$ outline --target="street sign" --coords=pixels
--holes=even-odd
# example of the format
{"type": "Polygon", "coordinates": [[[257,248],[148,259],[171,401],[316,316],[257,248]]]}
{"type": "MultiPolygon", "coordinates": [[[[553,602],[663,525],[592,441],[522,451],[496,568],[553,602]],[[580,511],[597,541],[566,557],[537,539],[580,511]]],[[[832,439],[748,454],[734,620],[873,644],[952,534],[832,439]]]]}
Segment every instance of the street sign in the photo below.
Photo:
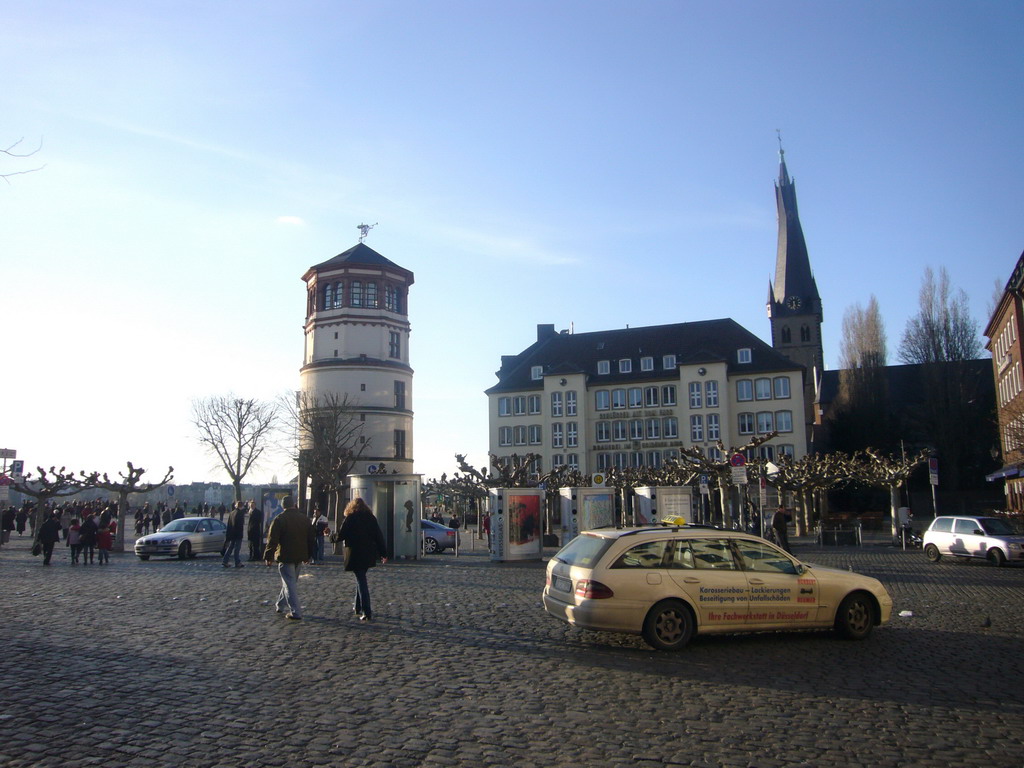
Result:
{"type": "Polygon", "coordinates": [[[0,449],[0,459],[13,459],[17,458],[17,453],[16,449],[0,449]]]}
{"type": "Polygon", "coordinates": [[[746,463],[746,458],[744,454],[740,453],[734,453],[730,458],[729,462],[732,467],[736,468],[740,467],[744,467],[746,463]]]}
{"type": "Polygon", "coordinates": [[[175,487],[172,485],[168,485],[166,486],[167,494],[169,497],[174,495],[175,491],[175,487]]]}
{"type": "Polygon", "coordinates": [[[14,460],[11,464],[11,477],[15,480],[20,480],[23,478],[24,466],[24,460],[14,460]]]}
{"type": "Polygon", "coordinates": [[[606,476],[601,473],[597,473],[592,475],[592,487],[604,487],[606,482],[606,476]]]}
{"type": "Polygon", "coordinates": [[[732,475],[731,478],[733,484],[740,485],[744,485],[748,483],[746,467],[742,465],[738,466],[733,466],[731,470],[732,475]]]}
{"type": "Polygon", "coordinates": [[[928,462],[929,470],[929,481],[932,486],[938,486],[938,458],[929,458],[928,462]]]}

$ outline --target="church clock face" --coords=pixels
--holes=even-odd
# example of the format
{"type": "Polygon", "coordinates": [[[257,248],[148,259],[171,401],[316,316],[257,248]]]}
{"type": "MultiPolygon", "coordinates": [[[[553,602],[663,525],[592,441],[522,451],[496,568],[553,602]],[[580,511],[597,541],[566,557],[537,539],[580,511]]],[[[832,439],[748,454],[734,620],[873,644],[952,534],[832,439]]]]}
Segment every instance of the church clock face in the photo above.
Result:
{"type": "Polygon", "coordinates": [[[786,298],[786,306],[792,310],[796,310],[800,308],[802,303],[800,298],[794,295],[786,298]]]}

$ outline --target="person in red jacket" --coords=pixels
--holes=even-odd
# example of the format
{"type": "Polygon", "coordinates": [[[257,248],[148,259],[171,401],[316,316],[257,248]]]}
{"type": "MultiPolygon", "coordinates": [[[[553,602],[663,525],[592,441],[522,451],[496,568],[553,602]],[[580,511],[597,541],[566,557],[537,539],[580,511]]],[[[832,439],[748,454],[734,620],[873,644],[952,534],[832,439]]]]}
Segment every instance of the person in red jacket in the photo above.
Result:
{"type": "Polygon", "coordinates": [[[104,526],[99,529],[96,537],[96,541],[98,552],[98,564],[109,564],[109,554],[112,549],[113,543],[113,534],[110,526],[104,526]]]}

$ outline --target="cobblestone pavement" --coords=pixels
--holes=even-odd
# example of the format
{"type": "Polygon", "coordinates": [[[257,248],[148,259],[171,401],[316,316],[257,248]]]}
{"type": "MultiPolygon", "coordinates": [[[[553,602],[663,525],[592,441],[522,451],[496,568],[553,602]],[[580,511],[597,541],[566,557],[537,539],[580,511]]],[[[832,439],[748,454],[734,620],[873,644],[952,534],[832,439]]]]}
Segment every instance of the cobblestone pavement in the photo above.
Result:
{"type": "Polygon", "coordinates": [[[481,551],[389,564],[369,573],[377,621],[361,626],[350,614],[354,580],[333,556],[325,566],[307,568],[299,583],[307,614],[303,622],[287,622],[272,609],[280,584],[275,570],[256,564],[225,571],[216,557],[141,562],[129,554],[115,554],[109,566],[71,567],[63,546],[47,568],[17,539],[0,550],[3,668],[0,701],[0,765],[7,766],[677,766],[1023,766],[1024,758],[1024,567],[996,569],[979,562],[928,563],[921,554],[879,545],[823,549],[798,540],[794,552],[805,560],[859,571],[882,579],[897,601],[893,620],[862,643],[840,641],[827,632],[699,638],[677,655],[652,651],[637,637],[579,631],[544,615],[541,605],[543,564],[491,564],[481,551]]]}

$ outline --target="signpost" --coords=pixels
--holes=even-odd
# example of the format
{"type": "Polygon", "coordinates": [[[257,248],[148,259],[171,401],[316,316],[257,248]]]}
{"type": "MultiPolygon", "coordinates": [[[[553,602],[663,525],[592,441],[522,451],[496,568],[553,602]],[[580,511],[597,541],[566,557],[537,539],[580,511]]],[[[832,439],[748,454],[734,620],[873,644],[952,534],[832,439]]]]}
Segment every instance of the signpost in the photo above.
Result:
{"type": "Polygon", "coordinates": [[[929,479],[933,504],[933,516],[937,516],[936,492],[936,488],[938,484],[938,459],[934,457],[928,458],[929,475],[929,479]]]}

